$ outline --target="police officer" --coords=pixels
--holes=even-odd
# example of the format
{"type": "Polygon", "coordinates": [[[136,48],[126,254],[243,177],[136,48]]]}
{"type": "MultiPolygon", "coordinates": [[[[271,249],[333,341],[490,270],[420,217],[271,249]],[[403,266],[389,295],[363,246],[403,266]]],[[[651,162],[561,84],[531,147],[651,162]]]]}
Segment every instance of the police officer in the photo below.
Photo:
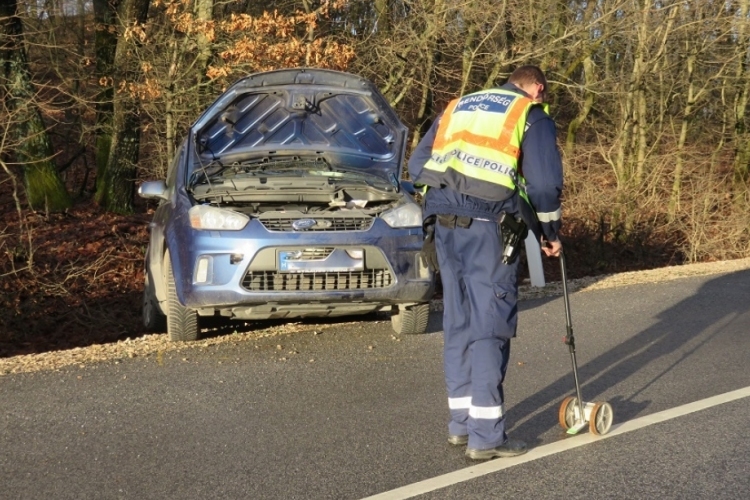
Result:
{"type": "Polygon", "coordinates": [[[561,225],[562,162],[556,144],[556,128],[544,103],[548,80],[537,66],[521,66],[514,71],[505,85],[453,99],[420,142],[410,158],[408,168],[414,182],[428,187],[424,200],[425,231],[428,236],[423,251],[428,262],[435,262],[441,274],[444,303],[444,367],[450,413],[449,443],[466,446],[466,456],[478,460],[519,455],[527,451],[523,441],[508,438],[506,433],[503,385],[510,354],[510,339],[515,336],[517,327],[518,261],[502,263],[503,243],[498,219],[502,214],[523,220],[541,242],[546,256],[558,256],[563,248],[557,235],[561,225]]]}

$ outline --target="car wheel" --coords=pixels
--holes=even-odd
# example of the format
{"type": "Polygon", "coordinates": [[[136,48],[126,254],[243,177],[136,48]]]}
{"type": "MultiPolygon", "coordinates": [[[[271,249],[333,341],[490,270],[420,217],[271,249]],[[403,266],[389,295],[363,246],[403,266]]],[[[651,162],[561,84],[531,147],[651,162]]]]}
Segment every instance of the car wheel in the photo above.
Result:
{"type": "Polygon", "coordinates": [[[198,339],[199,329],[197,312],[182,305],[177,298],[175,283],[171,262],[168,253],[165,258],[165,266],[167,273],[167,332],[171,341],[194,341],[198,339]]]}
{"type": "Polygon", "coordinates": [[[422,334],[426,332],[429,316],[429,303],[414,305],[407,309],[401,309],[395,310],[391,317],[392,326],[395,332],[399,334],[422,334]]]}
{"type": "Polygon", "coordinates": [[[146,272],[144,287],[142,307],[142,319],[145,329],[150,332],[163,332],[167,330],[166,318],[160,309],[158,305],[154,290],[151,286],[148,276],[148,272],[146,272]]]}

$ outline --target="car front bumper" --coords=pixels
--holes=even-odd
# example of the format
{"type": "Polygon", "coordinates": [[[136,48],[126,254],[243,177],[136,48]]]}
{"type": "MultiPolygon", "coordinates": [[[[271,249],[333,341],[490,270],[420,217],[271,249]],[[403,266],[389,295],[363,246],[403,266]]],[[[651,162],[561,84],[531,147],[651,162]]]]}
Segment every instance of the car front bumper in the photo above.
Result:
{"type": "Polygon", "coordinates": [[[270,232],[255,218],[241,231],[201,231],[175,223],[166,232],[167,245],[171,256],[177,296],[182,304],[207,315],[219,312],[225,315],[244,318],[269,318],[273,317],[337,315],[376,310],[390,305],[422,303],[430,299],[434,291],[434,276],[426,267],[420,255],[422,240],[421,228],[392,228],[377,218],[368,230],[332,232],[270,232]],[[363,258],[359,266],[348,269],[330,267],[322,261],[315,261],[316,252],[329,252],[333,250],[362,252],[363,258]],[[314,255],[304,268],[291,272],[280,269],[279,252],[314,255]]]}

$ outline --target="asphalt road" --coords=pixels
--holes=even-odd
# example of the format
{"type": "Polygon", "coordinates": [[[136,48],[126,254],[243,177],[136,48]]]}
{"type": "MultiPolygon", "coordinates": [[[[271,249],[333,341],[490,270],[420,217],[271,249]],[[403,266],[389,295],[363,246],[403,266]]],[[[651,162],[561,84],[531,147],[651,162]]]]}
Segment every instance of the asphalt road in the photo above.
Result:
{"type": "Polygon", "coordinates": [[[464,458],[462,449],[446,443],[448,411],[442,378],[442,338],[440,313],[433,314],[428,335],[394,337],[389,322],[376,318],[288,335],[99,364],[92,367],[0,377],[0,499],[305,499],[420,498],[424,499],[557,498],[750,498],[750,391],[750,301],[750,270],[729,274],[571,294],[571,305],[582,391],[585,401],[608,401],[614,408],[616,425],[608,436],[566,435],[556,421],[561,400],[574,392],[569,353],[564,343],[565,321],[562,297],[522,301],[519,336],[513,343],[506,390],[510,435],[526,441],[532,450],[521,458],[477,462],[464,458]]]}

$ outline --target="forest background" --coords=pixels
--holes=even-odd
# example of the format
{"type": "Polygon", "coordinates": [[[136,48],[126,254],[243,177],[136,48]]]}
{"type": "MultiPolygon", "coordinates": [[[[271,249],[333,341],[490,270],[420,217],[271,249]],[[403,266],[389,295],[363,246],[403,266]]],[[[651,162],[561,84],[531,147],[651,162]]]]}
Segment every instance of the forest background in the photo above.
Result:
{"type": "MultiPolygon", "coordinates": [[[[374,81],[411,131],[409,152],[449,100],[461,94],[503,83],[513,69],[523,63],[541,65],[550,79],[550,102],[565,166],[564,235],[570,277],[750,257],[749,225],[750,133],[747,109],[750,92],[750,0],[1,0],[0,9],[0,356],[87,345],[143,335],[140,319],[144,251],[148,241],[147,227],[154,207],[133,195],[140,180],[163,178],[178,141],[192,121],[232,82],[248,73],[295,66],[321,67],[353,72],[374,81]]],[[[555,262],[545,261],[548,281],[558,276],[555,262]]]]}

